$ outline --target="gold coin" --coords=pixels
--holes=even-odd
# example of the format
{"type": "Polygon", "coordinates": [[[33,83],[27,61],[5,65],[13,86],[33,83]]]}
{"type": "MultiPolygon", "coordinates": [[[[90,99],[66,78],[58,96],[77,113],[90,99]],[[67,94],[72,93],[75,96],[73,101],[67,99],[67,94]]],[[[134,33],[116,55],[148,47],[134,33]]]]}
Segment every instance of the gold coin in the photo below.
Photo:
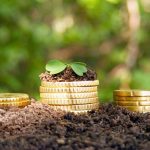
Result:
{"type": "Polygon", "coordinates": [[[98,96],[98,93],[96,92],[89,92],[85,93],[40,93],[40,97],[42,98],[49,99],[60,99],[61,97],[61,99],[76,98],[81,98],[79,99],[84,98],[93,98],[98,96]]]}
{"type": "Polygon", "coordinates": [[[137,107],[133,108],[130,106],[131,107],[127,106],[124,106],[126,107],[130,110],[139,112],[144,113],[150,112],[150,106],[139,106],[136,108],[137,107]]]}
{"type": "Polygon", "coordinates": [[[150,111],[150,110],[143,110],[142,113],[149,113],[150,111]]]}
{"type": "Polygon", "coordinates": [[[80,93],[85,92],[96,92],[97,90],[97,86],[92,86],[94,87],[90,86],[92,87],[60,87],[56,88],[50,87],[44,87],[40,86],[40,92],[43,93],[57,93],[61,92],[59,93],[66,92],[80,93]]]}
{"type": "Polygon", "coordinates": [[[131,111],[138,112],[142,112],[140,113],[144,112],[144,106],[122,106],[124,107],[131,111]]]}
{"type": "Polygon", "coordinates": [[[114,96],[150,96],[150,91],[134,90],[115,90],[114,92],[114,96]]]}
{"type": "Polygon", "coordinates": [[[139,102],[137,101],[132,102],[134,101],[115,101],[116,104],[122,106],[139,106],[139,102]]]}
{"type": "Polygon", "coordinates": [[[150,106],[150,101],[140,101],[142,102],[138,101],[115,101],[115,103],[121,106],[150,106]]]}
{"type": "Polygon", "coordinates": [[[59,109],[67,111],[74,111],[87,110],[97,109],[99,107],[99,103],[95,103],[93,104],[89,104],[79,105],[75,105],[63,106],[49,105],[51,108],[55,109],[59,109]]]}
{"type": "Polygon", "coordinates": [[[26,101],[14,102],[0,102],[0,108],[11,107],[11,106],[20,107],[24,107],[30,104],[32,102],[29,100],[24,100],[26,101]]]}
{"type": "Polygon", "coordinates": [[[50,82],[42,81],[41,84],[42,86],[47,87],[69,87],[67,86],[72,87],[80,87],[91,86],[95,86],[99,85],[99,80],[96,80],[92,81],[82,81],[68,82],[50,82]]]}
{"type": "Polygon", "coordinates": [[[27,99],[29,99],[29,96],[27,94],[17,93],[0,93],[0,102],[9,101],[17,101],[27,99]]]}
{"type": "Polygon", "coordinates": [[[76,114],[84,114],[92,110],[81,110],[79,111],[68,111],[73,113],[76,114]]]}
{"type": "Polygon", "coordinates": [[[150,106],[150,101],[142,101],[138,103],[140,104],[138,105],[145,106],[150,106]]]}
{"type": "Polygon", "coordinates": [[[150,106],[144,106],[144,111],[146,111],[150,112],[150,106]]]}
{"type": "Polygon", "coordinates": [[[79,104],[90,104],[94,103],[99,102],[98,97],[94,97],[96,98],[92,98],[78,99],[41,99],[41,102],[45,104],[56,105],[64,105],[79,104]]]}
{"type": "Polygon", "coordinates": [[[121,96],[114,96],[114,100],[117,101],[149,101],[150,99],[150,97],[146,97],[142,96],[144,97],[134,96],[123,96],[125,97],[121,96]]]}
{"type": "Polygon", "coordinates": [[[79,111],[69,111],[75,114],[87,113],[89,111],[87,110],[83,110],[79,111]]]}
{"type": "Polygon", "coordinates": [[[17,102],[26,101],[30,99],[26,99],[22,98],[23,99],[6,99],[0,100],[0,103],[5,102],[17,102]]]}

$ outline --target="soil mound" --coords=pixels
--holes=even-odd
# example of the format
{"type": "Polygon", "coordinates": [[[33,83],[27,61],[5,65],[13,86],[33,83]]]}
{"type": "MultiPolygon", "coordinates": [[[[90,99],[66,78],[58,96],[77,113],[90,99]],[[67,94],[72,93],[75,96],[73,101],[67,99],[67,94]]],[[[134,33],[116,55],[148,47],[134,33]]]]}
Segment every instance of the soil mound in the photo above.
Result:
{"type": "Polygon", "coordinates": [[[141,149],[149,150],[150,144],[150,113],[142,114],[138,113],[134,113],[127,110],[118,106],[113,106],[112,104],[104,105],[100,106],[98,110],[89,112],[88,114],[76,115],[72,113],[66,113],[62,111],[55,111],[50,108],[46,105],[33,101],[31,105],[21,109],[12,108],[8,110],[0,110],[0,150],[36,150],[57,149],[66,150],[81,149],[92,150],[96,149],[113,150],[143,150],[141,149]]]}

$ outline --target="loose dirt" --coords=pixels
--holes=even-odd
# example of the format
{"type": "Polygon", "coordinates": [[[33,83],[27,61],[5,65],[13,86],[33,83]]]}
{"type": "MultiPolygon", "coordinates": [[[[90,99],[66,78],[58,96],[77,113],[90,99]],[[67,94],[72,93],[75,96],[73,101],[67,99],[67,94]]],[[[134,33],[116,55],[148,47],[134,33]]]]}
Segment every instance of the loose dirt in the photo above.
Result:
{"type": "Polygon", "coordinates": [[[62,111],[55,111],[51,109],[46,105],[41,104],[37,102],[32,102],[32,104],[22,109],[16,108],[12,108],[8,110],[4,110],[0,109],[0,150],[48,150],[52,149],[57,150],[59,149],[64,150],[96,150],[100,149],[107,150],[150,150],[150,113],[142,114],[138,113],[134,113],[127,110],[118,106],[113,106],[112,104],[104,105],[100,106],[98,110],[94,111],[88,112],[88,114],[76,115],[72,113],[66,113],[62,111]]]}

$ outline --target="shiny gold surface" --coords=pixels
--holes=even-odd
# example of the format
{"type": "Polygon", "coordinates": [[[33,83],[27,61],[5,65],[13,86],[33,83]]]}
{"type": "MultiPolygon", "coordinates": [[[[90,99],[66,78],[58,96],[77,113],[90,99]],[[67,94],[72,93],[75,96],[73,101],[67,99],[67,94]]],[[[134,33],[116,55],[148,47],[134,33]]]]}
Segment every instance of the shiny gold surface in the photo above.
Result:
{"type": "Polygon", "coordinates": [[[82,87],[91,86],[95,86],[99,85],[99,80],[95,80],[93,81],[82,81],[68,82],[49,82],[43,81],[41,82],[41,86],[46,87],[82,87]]]}
{"type": "Polygon", "coordinates": [[[27,94],[19,93],[0,93],[0,101],[5,100],[11,100],[9,101],[13,100],[11,101],[16,100],[25,99],[29,99],[29,96],[27,94]]]}
{"type": "Polygon", "coordinates": [[[139,102],[134,101],[136,102],[128,101],[115,101],[116,104],[122,106],[139,106],[139,102]]]}
{"type": "Polygon", "coordinates": [[[59,109],[70,112],[79,113],[85,113],[93,109],[97,109],[99,107],[98,92],[97,87],[98,89],[99,81],[97,80],[93,80],[95,81],[84,81],[66,82],[48,82],[42,81],[41,83],[40,90],[40,94],[41,102],[45,104],[46,104],[50,105],[48,106],[56,110],[59,109]]]}
{"type": "Polygon", "coordinates": [[[121,101],[150,101],[150,97],[144,97],[146,96],[141,97],[137,96],[123,96],[125,97],[121,96],[114,96],[114,100],[121,101]]]}
{"type": "Polygon", "coordinates": [[[150,112],[150,91],[130,90],[117,90],[113,92],[114,96],[114,100],[115,104],[116,104],[123,107],[127,108],[128,110],[142,113],[150,112]]]}
{"type": "Polygon", "coordinates": [[[97,92],[97,86],[85,87],[60,87],[56,88],[52,87],[44,87],[40,86],[40,92],[43,93],[60,93],[58,92],[62,93],[66,93],[64,92],[68,93],[68,92],[72,93],[76,93],[89,92],[97,92]]]}
{"type": "Polygon", "coordinates": [[[146,96],[144,97],[149,96],[150,96],[150,91],[136,90],[115,90],[114,92],[114,96],[146,96]]]}
{"type": "Polygon", "coordinates": [[[13,107],[11,106],[16,107],[24,107],[30,104],[32,102],[29,100],[25,100],[27,101],[15,102],[4,102],[2,103],[1,101],[0,106],[0,108],[13,107]]]}
{"type": "Polygon", "coordinates": [[[86,98],[94,98],[98,96],[98,93],[96,92],[88,92],[84,93],[40,93],[40,96],[42,100],[43,98],[46,99],[66,99],[70,98],[71,99],[76,98],[74,99],[79,98],[79,99],[86,98]]]}
{"type": "Polygon", "coordinates": [[[69,99],[71,98],[67,99],[41,99],[41,102],[45,104],[56,105],[67,105],[82,104],[90,104],[94,103],[99,102],[99,101],[98,97],[93,97],[95,98],[91,98],[79,99],[69,99]]]}
{"type": "Polygon", "coordinates": [[[31,102],[28,95],[27,94],[19,93],[0,93],[0,108],[13,107],[11,106],[20,107],[24,107],[30,104],[31,102]]]}
{"type": "Polygon", "coordinates": [[[88,110],[97,109],[99,107],[99,103],[92,103],[94,104],[90,104],[78,105],[71,105],[65,106],[61,105],[63,106],[49,105],[49,106],[54,109],[59,109],[67,111],[73,111],[88,110]]]}

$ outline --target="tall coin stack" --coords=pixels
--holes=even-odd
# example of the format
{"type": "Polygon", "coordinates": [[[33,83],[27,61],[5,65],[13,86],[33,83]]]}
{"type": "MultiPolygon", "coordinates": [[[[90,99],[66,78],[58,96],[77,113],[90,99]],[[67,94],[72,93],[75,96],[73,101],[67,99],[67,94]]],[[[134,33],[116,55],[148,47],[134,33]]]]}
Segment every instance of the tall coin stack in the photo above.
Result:
{"type": "Polygon", "coordinates": [[[99,106],[98,94],[97,89],[99,82],[98,80],[93,80],[95,81],[85,81],[67,82],[50,82],[42,81],[41,83],[40,90],[40,94],[41,102],[45,104],[47,104],[52,108],[58,110],[56,109],[60,109],[62,110],[76,113],[85,112],[86,112],[93,109],[97,109],[99,106]]]}
{"type": "Polygon", "coordinates": [[[30,104],[31,102],[28,95],[27,94],[17,93],[0,93],[0,108],[4,109],[6,108],[13,107],[11,106],[16,107],[22,108],[30,104]]]}
{"type": "Polygon", "coordinates": [[[150,91],[146,91],[134,90],[115,90],[114,93],[114,100],[117,105],[127,108],[128,110],[142,113],[150,112],[150,91]]]}

